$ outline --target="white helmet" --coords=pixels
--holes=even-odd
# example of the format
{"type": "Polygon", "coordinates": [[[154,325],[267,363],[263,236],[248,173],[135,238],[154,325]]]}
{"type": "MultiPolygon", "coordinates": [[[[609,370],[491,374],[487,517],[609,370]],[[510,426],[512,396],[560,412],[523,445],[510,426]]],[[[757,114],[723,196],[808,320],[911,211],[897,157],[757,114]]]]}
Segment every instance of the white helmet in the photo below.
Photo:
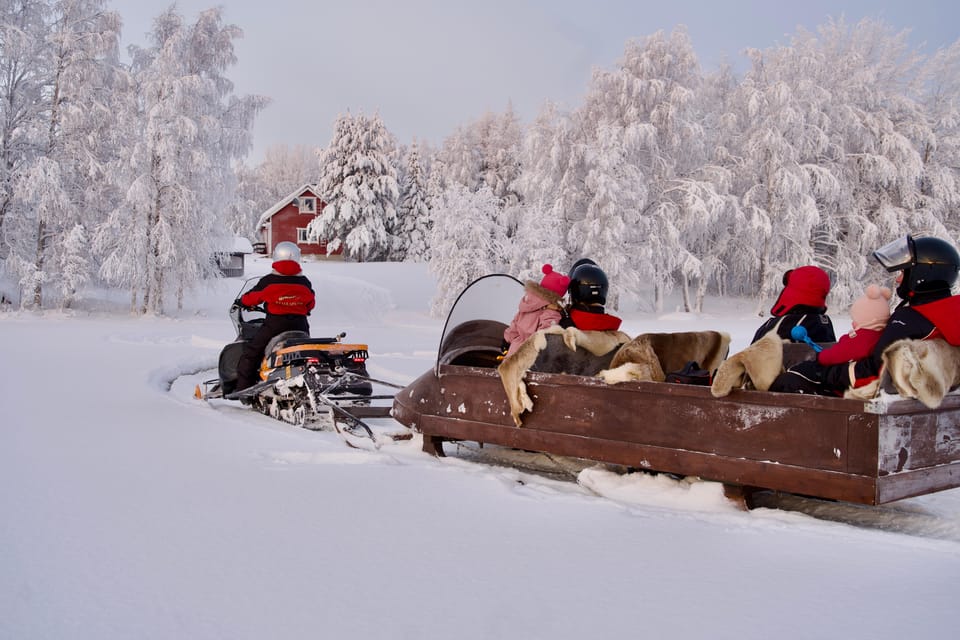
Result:
{"type": "Polygon", "coordinates": [[[294,242],[284,241],[277,244],[274,249],[273,256],[273,260],[276,262],[290,260],[299,263],[301,258],[301,253],[300,249],[294,242]]]}

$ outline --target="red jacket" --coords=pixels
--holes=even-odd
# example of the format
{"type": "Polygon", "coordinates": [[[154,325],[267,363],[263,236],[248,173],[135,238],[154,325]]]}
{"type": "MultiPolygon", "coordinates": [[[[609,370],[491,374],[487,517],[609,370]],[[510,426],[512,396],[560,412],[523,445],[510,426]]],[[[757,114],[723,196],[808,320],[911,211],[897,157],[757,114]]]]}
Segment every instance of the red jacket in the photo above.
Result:
{"type": "Polygon", "coordinates": [[[268,314],[277,315],[308,315],[315,305],[315,295],[309,279],[302,275],[299,264],[294,261],[281,261],[273,263],[274,271],[260,279],[256,285],[241,297],[241,303],[245,306],[253,306],[264,303],[268,314]]]}
{"type": "Polygon", "coordinates": [[[882,329],[873,330],[861,328],[841,337],[836,344],[821,351],[816,358],[820,365],[834,365],[846,363],[864,358],[871,354],[881,335],[882,329]]]}

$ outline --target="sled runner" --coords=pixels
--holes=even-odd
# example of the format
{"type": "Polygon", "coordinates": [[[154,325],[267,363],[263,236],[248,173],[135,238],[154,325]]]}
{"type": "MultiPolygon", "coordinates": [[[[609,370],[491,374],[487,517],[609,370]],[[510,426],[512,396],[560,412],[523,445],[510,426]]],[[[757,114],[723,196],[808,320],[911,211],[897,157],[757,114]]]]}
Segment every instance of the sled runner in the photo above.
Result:
{"type": "MultiPolygon", "coordinates": [[[[960,486],[960,396],[949,394],[936,410],[913,400],[885,395],[870,401],[741,390],[717,399],[702,385],[636,381],[610,385],[592,376],[605,365],[603,356],[581,354],[596,361],[578,375],[538,370],[540,359],[523,378],[534,409],[523,414],[522,426],[516,427],[498,370],[502,333],[523,290],[519,282],[507,276],[487,276],[472,283],[461,295],[448,317],[435,366],[394,396],[394,419],[423,433],[423,451],[442,456],[445,441],[473,441],[722,482],[747,495],[756,488],[862,504],[876,505],[960,486]]],[[[561,335],[548,336],[548,350],[564,348],[561,335]]]]}
{"type": "MultiPolygon", "coordinates": [[[[289,331],[279,334],[267,344],[260,370],[261,381],[246,389],[236,391],[237,367],[245,342],[251,340],[263,322],[265,311],[262,307],[246,308],[239,304],[239,296],[228,312],[237,332],[237,339],[223,348],[219,358],[217,379],[206,381],[195,389],[196,397],[203,400],[214,399],[238,400],[273,418],[312,430],[332,429],[342,436],[348,445],[361,448],[379,447],[377,439],[364,419],[390,417],[391,406],[380,401],[393,400],[393,392],[401,386],[372,378],[367,373],[366,362],[369,356],[367,344],[343,342],[345,332],[329,338],[314,338],[301,331],[289,331]],[[374,394],[374,385],[389,389],[390,393],[374,394]]],[[[409,438],[411,434],[390,434],[393,439],[409,438]]],[[[248,280],[245,287],[255,280],[248,280]]]]}

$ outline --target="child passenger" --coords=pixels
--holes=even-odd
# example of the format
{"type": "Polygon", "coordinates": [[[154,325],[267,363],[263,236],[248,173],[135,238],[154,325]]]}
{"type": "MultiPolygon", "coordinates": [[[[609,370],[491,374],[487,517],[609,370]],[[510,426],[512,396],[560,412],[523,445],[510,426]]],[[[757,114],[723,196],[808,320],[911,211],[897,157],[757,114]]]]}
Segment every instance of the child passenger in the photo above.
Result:
{"type": "Polygon", "coordinates": [[[875,348],[890,317],[890,300],[893,294],[889,288],[871,284],[866,288],[865,293],[852,304],[850,311],[852,330],[837,341],[834,345],[818,353],[816,361],[805,361],[794,365],[778,376],[770,388],[773,391],[833,396],[843,396],[844,389],[835,387],[825,380],[823,375],[827,368],[836,365],[846,365],[871,355],[875,348]]]}
{"type": "Polygon", "coordinates": [[[806,329],[808,337],[815,343],[834,343],[836,339],[831,320],[827,313],[826,298],[830,290],[830,276],[821,268],[811,265],[807,265],[787,271],[783,277],[783,289],[771,309],[771,316],[757,331],[752,342],[756,342],[762,337],[776,327],[778,335],[783,339],[792,341],[791,332],[794,326],[802,326],[806,329]]]}
{"type": "Polygon", "coordinates": [[[546,263],[542,268],[544,276],[539,284],[531,280],[526,281],[524,285],[524,295],[520,301],[518,311],[504,333],[504,340],[509,343],[507,356],[511,355],[525,340],[538,331],[559,323],[561,316],[561,301],[567,291],[570,279],[567,275],[554,271],[552,265],[546,263]]]}
{"type": "Polygon", "coordinates": [[[892,291],[887,287],[871,284],[866,289],[864,294],[851,305],[850,312],[853,330],[840,338],[836,344],[820,352],[817,357],[818,363],[825,366],[848,363],[869,356],[872,352],[889,320],[892,291]]]}

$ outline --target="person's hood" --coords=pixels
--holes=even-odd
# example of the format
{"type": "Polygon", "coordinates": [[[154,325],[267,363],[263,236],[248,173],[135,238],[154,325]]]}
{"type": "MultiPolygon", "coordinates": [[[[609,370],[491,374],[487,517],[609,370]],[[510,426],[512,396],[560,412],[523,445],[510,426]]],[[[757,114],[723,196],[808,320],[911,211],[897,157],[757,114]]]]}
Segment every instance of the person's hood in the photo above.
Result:
{"type": "Polygon", "coordinates": [[[785,286],[771,309],[771,315],[776,316],[781,316],[797,306],[805,306],[826,310],[826,297],[830,290],[830,280],[828,274],[821,268],[810,265],[790,270],[784,276],[785,286]]]}
{"type": "Polygon", "coordinates": [[[272,267],[275,272],[281,275],[291,276],[300,274],[302,270],[298,262],[291,260],[280,260],[272,263],[272,267]]]}

